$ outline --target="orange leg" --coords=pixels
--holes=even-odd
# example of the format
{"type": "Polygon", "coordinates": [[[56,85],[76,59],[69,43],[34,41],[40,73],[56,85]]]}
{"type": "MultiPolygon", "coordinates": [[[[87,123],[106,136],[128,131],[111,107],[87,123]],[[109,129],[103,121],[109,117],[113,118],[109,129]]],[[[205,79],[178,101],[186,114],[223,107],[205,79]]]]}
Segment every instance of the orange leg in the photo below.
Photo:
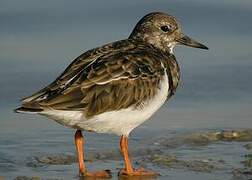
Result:
{"type": "Polygon", "coordinates": [[[144,170],[143,168],[135,169],[133,169],[129,158],[128,151],[128,138],[126,136],[122,135],[120,141],[120,150],[122,154],[124,161],[124,165],[125,165],[124,169],[122,169],[119,173],[119,177],[120,175],[125,176],[157,176],[160,174],[153,172],[144,170]]]}
{"type": "Polygon", "coordinates": [[[124,170],[130,173],[134,172],[133,171],[133,169],[129,158],[128,151],[128,138],[122,135],[120,141],[120,148],[124,161],[124,166],[125,164],[124,170]]]}
{"type": "Polygon", "coordinates": [[[92,172],[88,172],[85,167],[84,161],[83,148],[83,138],[81,130],[77,130],[75,134],[75,142],[77,154],[77,158],[79,166],[79,172],[81,176],[88,177],[108,178],[112,177],[109,170],[105,170],[92,172]]]}

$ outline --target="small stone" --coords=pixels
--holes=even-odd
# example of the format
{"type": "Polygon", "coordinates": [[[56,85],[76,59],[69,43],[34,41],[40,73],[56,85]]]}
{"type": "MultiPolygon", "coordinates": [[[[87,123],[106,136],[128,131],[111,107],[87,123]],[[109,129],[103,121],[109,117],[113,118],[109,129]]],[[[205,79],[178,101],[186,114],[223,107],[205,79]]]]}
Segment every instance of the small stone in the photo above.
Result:
{"type": "Polygon", "coordinates": [[[150,158],[151,160],[151,162],[157,164],[167,166],[171,166],[172,163],[177,162],[177,158],[175,156],[169,155],[159,155],[155,154],[150,158]]]}
{"type": "Polygon", "coordinates": [[[222,131],[221,136],[221,140],[232,141],[251,141],[252,139],[252,129],[247,129],[245,130],[228,130],[222,131]]]}
{"type": "Polygon", "coordinates": [[[207,172],[209,173],[218,168],[213,165],[207,160],[194,160],[190,161],[180,160],[175,156],[169,155],[161,155],[155,154],[155,155],[150,157],[149,159],[152,163],[166,167],[173,168],[182,169],[186,169],[197,172],[207,172]]]}
{"type": "Polygon", "coordinates": [[[239,179],[244,180],[251,180],[252,178],[252,171],[247,169],[235,169],[232,171],[233,177],[235,180],[237,179],[241,180],[239,179]]]}
{"type": "Polygon", "coordinates": [[[252,166],[252,154],[246,154],[245,156],[245,160],[243,161],[242,162],[246,168],[251,168],[252,166]]]}
{"type": "Polygon", "coordinates": [[[18,176],[13,180],[40,180],[40,178],[38,177],[32,177],[22,176],[18,176]]]}
{"type": "Polygon", "coordinates": [[[72,155],[57,154],[55,155],[46,155],[39,157],[35,157],[29,158],[30,160],[25,164],[29,167],[41,167],[47,165],[68,165],[76,162],[76,157],[72,155]]]}
{"type": "Polygon", "coordinates": [[[76,160],[75,156],[69,155],[63,155],[61,154],[59,155],[45,156],[37,158],[37,161],[44,164],[55,165],[68,165],[73,163],[77,161],[76,160]]]}
{"type": "Polygon", "coordinates": [[[252,143],[248,143],[250,144],[245,144],[244,146],[247,150],[251,150],[252,148],[252,143]]]}
{"type": "Polygon", "coordinates": [[[208,172],[208,173],[212,172],[212,170],[216,169],[213,165],[208,162],[200,161],[194,160],[196,161],[188,162],[187,161],[187,165],[188,169],[198,172],[208,172]]]}

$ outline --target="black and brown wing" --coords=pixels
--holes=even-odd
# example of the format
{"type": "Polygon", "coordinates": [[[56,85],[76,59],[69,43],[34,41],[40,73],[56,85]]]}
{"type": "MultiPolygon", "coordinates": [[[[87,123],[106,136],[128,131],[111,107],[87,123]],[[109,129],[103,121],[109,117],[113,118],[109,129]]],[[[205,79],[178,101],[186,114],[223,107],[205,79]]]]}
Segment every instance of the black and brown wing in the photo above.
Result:
{"type": "Polygon", "coordinates": [[[23,108],[51,108],[61,110],[83,110],[88,117],[108,111],[117,110],[128,107],[133,105],[138,106],[146,99],[154,96],[165,72],[165,70],[160,61],[160,55],[156,53],[151,49],[139,46],[129,51],[127,50],[114,51],[101,55],[89,64],[82,68],[77,70],[70,78],[63,79],[58,82],[58,86],[47,86],[48,90],[44,90],[44,95],[39,98],[23,103],[23,108]]]}
{"type": "Polygon", "coordinates": [[[78,57],[66,68],[62,74],[58,77],[50,84],[44,88],[30,96],[26,97],[22,99],[22,103],[26,103],[34,101],[39,101],[45,99],[50,96],[52,96],[55,94],[59,94],[70,86],[82,75],[84,71],[87,71],[88,67],[93,63],[99,58],[102,59],[102,58],[117,52],[120,51],[125,51],[130,50],[135,48],[134,43],[133,43],[129,40],[123,40],[108,44],[98,48],[92,49],[82,54],[78,57]]]}

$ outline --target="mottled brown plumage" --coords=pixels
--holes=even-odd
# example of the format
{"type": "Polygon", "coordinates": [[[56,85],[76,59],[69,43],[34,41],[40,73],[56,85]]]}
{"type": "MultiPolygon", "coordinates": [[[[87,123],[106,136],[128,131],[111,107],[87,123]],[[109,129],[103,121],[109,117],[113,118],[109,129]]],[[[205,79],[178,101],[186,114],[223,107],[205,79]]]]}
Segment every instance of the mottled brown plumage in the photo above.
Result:
{"type": "Polygon", "coordinates": [[[155,94],[161,78],[164,74],[165,68],[169,74],[170,80],[170,95],[174,92],[178,84],[179,76],[179,70],[174,56],[167,52],[163,52],[150,45],[135,39],[129,39],[112,43],[86,52],[73,61],[69,66],[55,81],[45,88],[31,96],[23,99],[23,107],[30,108],[39,108],[37,109],[51,108],[59,110],[83,110],[87,117],[102,113],[107,111],[111,111],[126,108],[132,105],[141,108],[141,103],[147,99],[152,98],[155,94]],[[166,66],[162,67],[161,61],[166,66]]]}
{"type": "Polygon", "coordinates": [[[139,21],[128,39],[114,42],[88,51],[76,58],[56,80],[46,87],[38,92],[22,100],[22,106],[15,111],[18,112],[24,112],[37,113],[50,118],[63,125],[77,129],[75,136],[75,142],[77,153],[80,174],[85,177],[103,178],[109,178],[110,174],[106,171],[90,172],[86,170],[84,163],[83,148],[83,140],[81,130],[94,131],[100,133],[110,133],[120,135],[120,148],[124,161],[125,166],[119,173],[120,176],[156,176],[156,173],[147,171],[143,169],[133,169],[129,159],[128,152],[127,138],[130,132],[149,118],[163,105],[165,101],[174,94],[178,85],[180,77],[180,72],[178,64],[172,50],[176,44],[181,44],[198,48],[207,49],[207,47],[197,42],[182,34],[181,29],[174,17],[163,13],[155,12],[145,16],[139,21]]]}
{"type": "Polygon", "coordinates": [[[162,13],[150,13],[144,17],[139,21],[128,39],[115,42],[90,50],[77,57],[56,80],[46,87],[38,92],[22,100],[22,108],[17,110],[34,111],[43,111],[48,109],[63,110],[83,111],[87,118],[104,112],[115,111],[133,106],[136,108],[141,108],[141,104],[147,100],[154,97],[159,86],[160,81],[166,72],[168,78],[169,88],[168,97],[172,96],[177,88],[180,76],[180,70],[172,50],[176,43],[181,43],[200,48],[206,48],[206,47],[190,39],[182,34],[179,25],[173,17],[162,13]]]}

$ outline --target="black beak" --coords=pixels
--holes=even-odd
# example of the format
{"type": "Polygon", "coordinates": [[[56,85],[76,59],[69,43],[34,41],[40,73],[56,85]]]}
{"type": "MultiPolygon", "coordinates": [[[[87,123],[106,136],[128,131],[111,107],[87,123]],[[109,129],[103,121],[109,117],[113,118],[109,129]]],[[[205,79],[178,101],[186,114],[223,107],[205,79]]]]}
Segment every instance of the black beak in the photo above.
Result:
{"type": "Polygon", "coordinates": [[[183,36],[182,38],[178,39],[175,40],[181,44],[192,47],[197,48],[205,49],[209,49],[209,48],[202,44],[192,39],[187,36],[183,36]]]}

